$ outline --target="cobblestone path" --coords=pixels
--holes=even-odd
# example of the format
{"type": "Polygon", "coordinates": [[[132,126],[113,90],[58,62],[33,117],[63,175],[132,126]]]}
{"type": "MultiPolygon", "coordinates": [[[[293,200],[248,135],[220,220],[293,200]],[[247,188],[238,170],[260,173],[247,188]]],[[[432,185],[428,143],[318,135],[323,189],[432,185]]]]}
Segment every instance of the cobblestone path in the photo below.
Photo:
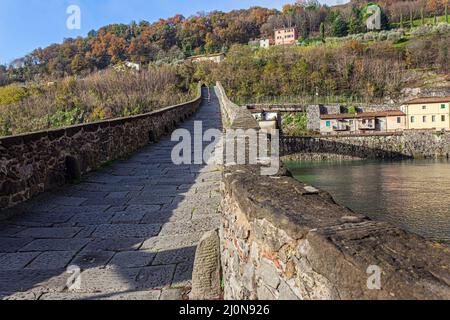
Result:
{"type": "MultiPolygon", "coordinates": [[[[22,213],[0,223],[0,299],[161,299],[182,299],[189,289],[196,246],[204,232],[219,227],[218,209],[220,198],[219,187],[221,174],[219,167],[212,165],[174,165],[171,159],[171,150],[176,143],[166,137],[158,143],[145,148],[127,160],[117,162],[99,171],[86,176],[81,183],[64,187],[57,192],[44,194],[16,209],[22,213]],[[68,266],[75,266],[73,274],[68,273],[68,266]]],[[[193,132],[194,121],[203,121],[203,130],[210,128],[221,128],[221,119],[218,101],[213,92],[211,104],[204,100],[200,109],[191,119],[181,126],[193,132]]]]}

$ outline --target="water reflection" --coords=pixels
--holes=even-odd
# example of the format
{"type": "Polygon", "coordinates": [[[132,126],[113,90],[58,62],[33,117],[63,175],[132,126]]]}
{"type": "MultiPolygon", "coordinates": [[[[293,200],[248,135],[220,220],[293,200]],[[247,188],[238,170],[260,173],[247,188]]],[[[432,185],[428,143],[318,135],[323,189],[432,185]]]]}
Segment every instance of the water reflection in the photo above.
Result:
{"type": "Polygon", "coordinates": [[[450,162],[446,160],[426,160],[422,161],[380,162],[358,161],[330,162],[290,162],[286,163],[297,178],[331,193],[337,202],[357,212],[362,213],[376,220],[388,221],[402,228],[421,235],[429,239],[446,242],[450,242],[450,162]]]}

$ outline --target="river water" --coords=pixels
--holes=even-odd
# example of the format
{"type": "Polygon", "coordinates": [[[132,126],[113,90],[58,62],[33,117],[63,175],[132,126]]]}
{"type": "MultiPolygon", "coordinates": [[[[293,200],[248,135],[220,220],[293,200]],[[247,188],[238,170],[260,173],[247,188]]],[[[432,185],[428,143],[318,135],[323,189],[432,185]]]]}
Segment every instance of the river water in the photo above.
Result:
{"type": "Polygon", "coordinates": [[[450,162],[446,160],[431,160],[395,162],[365,161],[315,162],[285,162],[297,179],[329,192],[338,203],[375,220],[387,221],[401,228],[423,236],[431,240],[450,243],[450,162]]]}

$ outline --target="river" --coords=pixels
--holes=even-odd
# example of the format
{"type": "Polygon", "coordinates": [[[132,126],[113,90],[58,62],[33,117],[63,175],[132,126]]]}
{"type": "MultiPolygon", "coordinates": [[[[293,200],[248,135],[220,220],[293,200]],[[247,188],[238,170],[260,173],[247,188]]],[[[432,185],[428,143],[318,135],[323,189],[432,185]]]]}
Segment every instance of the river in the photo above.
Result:
{"type": "Polygon", "coordinates": [[[365,161],[313,162],[285,162],[297,179],[329,192],[338,203],[375,220],[387,221],[401,228],[423,236],[428,239],[443,242],[450,243],[450,162],[446,160],[410,160],[397,162],[365,161]]]}

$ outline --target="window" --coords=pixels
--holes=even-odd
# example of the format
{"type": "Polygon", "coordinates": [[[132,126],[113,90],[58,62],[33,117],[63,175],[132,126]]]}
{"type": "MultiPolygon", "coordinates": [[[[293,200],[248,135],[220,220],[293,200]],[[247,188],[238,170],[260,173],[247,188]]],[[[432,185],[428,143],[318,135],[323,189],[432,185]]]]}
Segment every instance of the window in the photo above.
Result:
{"type": "Polygon", "coordinates": [[[441,104],[441,109],[446,109],[446,104],[441,104]]]}
{"type": "Polygon", "coordinates": [[[397,124],[401,124],[401,117],[397,117],[397,124]]]}
{"type": "Polygon", "coordinates": [[[427,121],[427,116],[423,116],[423,123],[426,123],[427,121]]]}
{"type": "Polygon", "coordinates": [[[413,116],[411,116],[411,123],[414,123],[415,121],[415,117],[413,116]]]}
{"type": "Polygon", "coordinates": [[[436,117],[434,114],[432,117],[432,122],[436,122],[436,117]]]}
{"type": "Polygon", "coordinates": [[[326,121],[326,126],[329,127],[331,126],[331,121],[326,121]]]}
{"type": "Polygon", "coordinates": [[[442,122],[446,121],[446,116],[444,115],[441,116],[441,120],[442,122]]]}
{"type": "Polygon", "coordinates": [[[422,106],[422,109],[425,110],[428,108],[426,106],[422,106]]]}

